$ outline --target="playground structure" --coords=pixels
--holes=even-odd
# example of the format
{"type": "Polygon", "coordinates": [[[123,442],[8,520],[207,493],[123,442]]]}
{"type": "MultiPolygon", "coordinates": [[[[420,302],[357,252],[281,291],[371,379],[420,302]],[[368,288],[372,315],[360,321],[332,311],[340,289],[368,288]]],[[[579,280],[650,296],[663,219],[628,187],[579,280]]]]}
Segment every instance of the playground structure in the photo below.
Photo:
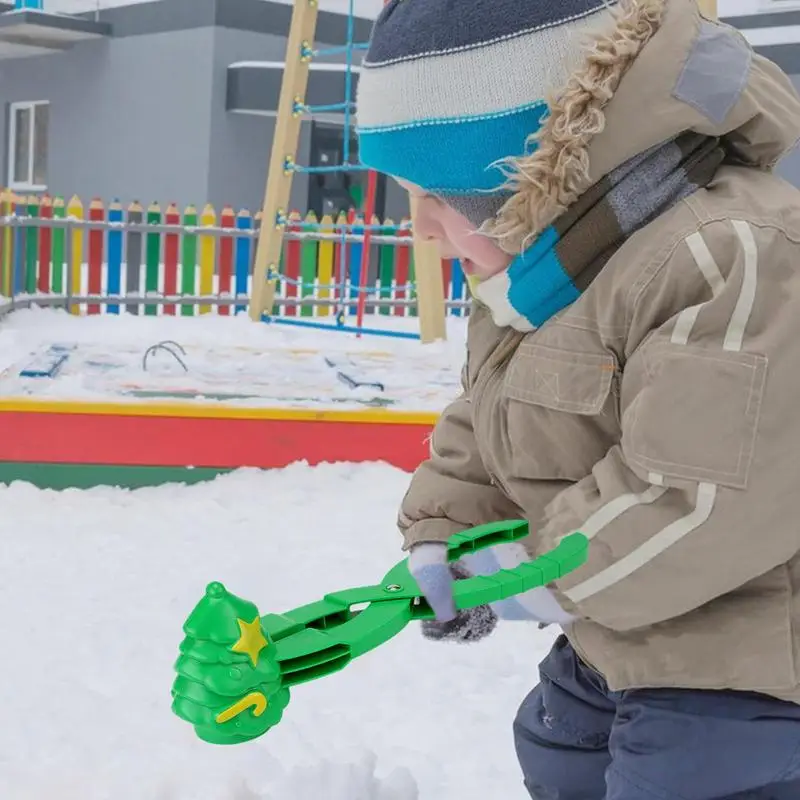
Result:
{"type": "MultiPolygon", "coordinates": [[[[353,2],[349,4],[346,44],[318,51],[312,46],[318,11],[317,0],[299,0],[294,4],[263,209],[255,215],[223,208],[218,225],[214,210],[206,207],[199,216],[192,206],[182,214],[172,205],[163,215],[158,205],[128,207],[127,214],[113,202],[106,213],[100,200],[92,200],[86,220],[83,205],[75,198],[65,207],[62,199],[16,197],[8,191],[0,197],[0,293],[10,299],[0,305],[0,314],[34,302],[57,306],[61,299],[74,312],[97,313],[101,305],[117,314],[124,295],[126,311],[134,311],[144,303],[145,314],[156,313],[159,305],[169,314],[179,305],[183,314],[206,313],[214,306],[223,314],[248,308],[251,318],[319,328],[320,322],[305,317],[332,316],[331,330],[362,333],[365,310],[380,308],[384,315],[418,314],[422,342],[444,338],[446,310],[466,306],[464,285],[457,263],[442,262],[433,244],[417,241],[413,234],[414,203],[411,197],[412,224],[405,220],[396,225],[374,221],[375,175],[368,171],[366,202],[360,219],[352,215],[344,220],[301,218],[285,210],[294,174],[364,169],[350,160],[351,86],[354,53],[366,46],[353,41],[353,2]],[[295,162],[301,116],[316,113],[341,112],[344,118],[343,164],[307,168],[295,162]],[[325,55],[345,55],[345,101],[313,107],[303,101],[311,61],[325,55]],[[391,279],[386,244],[397,244],[397,273],[391,279]],[[106,281],[103,277],[104,231],[108,232],[106,281]],[[139,280],[144,247],[146,266],[144,287],[139,280]],[[87,281],[83,281],[84,255],[88,250],[87,281]],[[356,326],[348,325],[347,318],[355,311],[356,326]],[[315,269],[311,249],[318,248],[315,269]],[[257,242],[252,263],[252,241],[257,242]],[[64,278],[64,263],[71,265],[64,278]]],[[[716,14],[716,0],[697,0],[708,16],[716,14]]],[[[382,330],[370,333],[416,337],[412,333],[382,330]]]]}
{"type": "MultiPolygon", "coordinates": [[[[414,256],[404,258],[412,270],[395,300],[407,303],[411,314],[419,318],[419,335],[407,329],[398,335],[427,342],[445,338],[445,307],[439,272],[441,268],[435,246],[418,243],[413,237],[413,226],[406,221],[395,227],[374,221],[376,175],[357,164],[351,139],[355,58],[368,45],[354,40],[357,29],[365,37],[364,26],[356,24],[353,1],[348,4],[343,41],[334,47],[314,46],[318,9],[317,0],[300,0],[292,6],[276,121],[262,209],[248,221],[240,214],[233,221],[234,231],[223,230],[231,220],[223,208],[219,226],[207,207],[198,216],[188,210],[183,219],[173,206],[163,214],[157,206],[128,208],[127,216],[112,203],[107,216],[97,199],[86,209],[72,199],[64,210],[63,200],[20,198],[8,194],[1,199],[4,227],[41,227],[41,235],[27,230],[22,238],[27,260],[38,247],[46,262],[51,240],[56,244],[59,229],[66,228],[70,234],[55,252],[63,257],[68,247],[72,281],[66,280],[70,309],[75,310],[75,295],[98,296],[97,267],[89,266],[90,282],[85,288],[75,274],[86,249],[98,251],[97,241],[108,229],[108,254],[111,261],[122,246],[126,263],[140,258],[141,240],[145,239],[148,263],[160,246],[158,233],[165,234],[164,250],[165,272],[163,287],[158,286],[149,267],[144,287],[136,285],[137,264],[128,270],[124,288],[111,280],[111,294],[128,294],[127,310],[138,304],[137,289],[154,299],[148,306],[149,314],[159,292],[175,297],[184,314],[194,305],[207,312],[209,305],[226,309],[230,306],[226,251],[234,240],[237,262],[235,293],[237,312],[245,306],[253,319],[319,328],[320,320],[284,320],[283,308],[292,306],[299,277],[281,268],[286,239],[315,238],[326,251],[332,247],[336,254],[332,268],[329,259],[321,258],[319,275],[314,278],[321,285],[320,297],[309,297],[307,274],[303,276],[306,285],[298,292],[304,303],[332,306],[328,328],[336,331],[387,335],[386,326],[368,332],[363,319],[374,287],[362,284],[373,266],[374,244],[386,244],[388,237],[414,256]],[[360,218],[315,221],[305,217],[298,226],[286,207],[294,174],[338,173],[359,171],[368,175],[359,201],[360,218]],[[219,283],[205,265],[192,295],[184,284],[171,284],[175,225],[184,223],[186,228],[201,225],[200,258],[207,266],[215,243],[220,247],[219,283]],[[298,136],[302,118],[337,120],[342,124],[342,153],[323,166],[305,166],[297,162],[298,136]],[[310,105],[305,99],[311,63],[332,55],[336,64],[314,63],[321,68],[343,66],[343,97],[324,98],[324,105],[310,105]],[[241,271],[245,251],[252,249],[248,238],[255,242],[253,276],[244,289],[241,271]],[[324,285],[340,287],[331,305],[324,285]],[[121,246],[120,227],[131,234],[121,246]],[[411,232],[412,244],[398,240],[411,232]],[[200,301],[211,295],[217,295],[208,303],[200,301]],[[279,285],[289,291],[275,292],[279,285]],[[348,297],[356,302],[343,304],[348,297]]],[[[19,296],[20,286],[9,279],[10,240],[5,236],[3,266],[7,276],[2,288],[18,306],[32,301],[19,296]]],[[[99,298],[97,303],[82,303],[92,314],[100,306],[116,306],[99,298]]],[[[46,304],[59,304],[52,286],[46,304]]],[[[192,266],[181,273],[190,284],[192,266]]],[[[384,280],[380,304],[388,302],[384,280]]],[[[14,237],[14,251],[21,252],[19,237],[14,237]]],[[[196,255],[190,251],[182,261],[190,262],[196,255]]],[[[399,257],[397,266],[402,273],[404,257],[399,257]]],[[[115,278],[118,271],[109,269],[109,278],[115,278]]],[[[26,295],[34,288],[25,283],[26,295]]]]}
{"type": "MultiPolygon", "coordinates": [[[[256,253],[250,315],[253,320],[260,320],[273,306],[283,231],[287,222],[286,209],[289,199],[292,177],[297,171],[312,172],[364,169],[359,164],[350,163],[349,134],[352,115],[351,86],[354,51],[366,49],[366,44],[354,42],[353,35],[354,6],[351,0],[349,4],[347,40],[345,46],[320,50],[313,49],[318,11],[318,0],[298,0],[294,3],[273,142],[267,174],[262,224],[256,253]],[[344,118],[343,164],[311,168],[297,165],[296,158],[301,116],[325,111],[342,111],[344,118]],[[342,55],[346,58],[345,96],[343,102],[321,107],[308,106],[304,99],[312,59],[327,55],[342,55]]],[[[442,284],[439,274],[440,262],[437,245],[414,237],[420,334],[423,343],[446,338],[442,284]]],[[[365,220],[371,221],[374,211],[376,176],[369,170],[366,193],[365,220]]],[[[364,246],[360,273],[366,274],[373,227],[367,223],[364,228],[364,246]]],[[[359,297],[357,314],[359,322],[363,318],[365,297],[359,297]]],[[[416,211],[413,195],[410,199],[412,226],[416,211]]]]}
{"type": "MultiPolygon", "coordinates": [[[[254,321],[334,332],[429,341],[444,338],[446,309],[459,316],[468,312],[467,290],[458,263],[441,262],[435,247],[414,241],[410,221],[373,220],[375,175],[368,176],[365,207],[342,218],[317,220],[284,211],[293,173],[305,169],[294,162],[300,114],[319,111],[302,104],[310,59],[324,55],[312,47],[317,8],[312,0],[300,0],[294,7],[264,207],[258,212],[187,208],[110,204],[94,199],[85,207],[78,198],[20,197],[6,191],[0,198],[0,296],[0,316],[31,305],[65,308],[75,315],[122,314],[191,316],[210,314],[229,315],[247,310],[254,321]],[[415,318],[399,327],[397,317],[415,318]],[[375,322],[363,324],[367,313],[375,322]]],[[[427,454],[427,438],[443,403],[432,410],[393,410],[384,396],[320,408],[320,402],[265,405],[263,397],[229,399],[193,392],[130,392],[104,400],[42,396],[26,387],[21,394],[4,390],[0,408],[0,435],[3,439],[0,480],[24,479],[55,488],[112,483],[136,487],[170,480],[195,481],[241,466],[273,469],[302,459],[309,462],[382,460],[411,471],[427,454]]],[[[66,342],[54,342],[48,350],[30,353],[31,365],[15,364],[2,378],[35,377],[34,382],[57,381],[64,358],[76,363],[81,350],[66,342]]],[[[353,43],[353,7],[350,3],[347,44],[339,50],[348,63],[347,97],[354,52],[364,46],[353,43]]],[[[346,143],[352,112],[348,101],[323,108],[343,111],[346,143]]],[[[344,164],[328,166],[328,170],[357,169],[345,147],[344,164]]],[[[337,373],[360,386],[345,370],[337,373]]]]}
{"type": "MultiPolygon", "coordinates": [[[[466,290],[458,263],[442,262],[434,247],[412,240],[413,224],[376,224],[372,218],[369,186],[363,216],[340,220],[302,218],[283,211],[295,165],[293,155],[304,88],[316,16],[314,0],[299,0],[294,9],[287,62],[263,210],[255,215],[224,208],[218,218],[212,209],[146,208],[93,201],[86,212],[80,202],[16,197],[6,192],[0,199],[0,293],[0,316],[32,304],[65,307],[75,314],[132,313],[190,316],[248,310],[251,318],[268,322],[360,334],[367,309],[376,321],[412,315],[417,307],[420,335],[382,325],[370,333],[435,340],[449,310],[455,315],[467,314],[466,290]],[[355,309],[357,324],[346,324],[355,309]]],[[[160,397],[120,403],[6,396],[0,403],[0,480],[27,479],[44,486],[83,486],[109,482],[132,486],[175,480],[198,481],[237,466],[279,467],[300,459],[311,462],[383,460],[410,470],[428,454],[426,439],[438,415],[433,411],[394,411],[381,406],[355,409],[281,408],[160,397]]],[[[713,14],[715,3],[700,3],[706,14],[713,14]]],[[[346,55],[349,60],[356,45],[349,41],[346,55]]]]}

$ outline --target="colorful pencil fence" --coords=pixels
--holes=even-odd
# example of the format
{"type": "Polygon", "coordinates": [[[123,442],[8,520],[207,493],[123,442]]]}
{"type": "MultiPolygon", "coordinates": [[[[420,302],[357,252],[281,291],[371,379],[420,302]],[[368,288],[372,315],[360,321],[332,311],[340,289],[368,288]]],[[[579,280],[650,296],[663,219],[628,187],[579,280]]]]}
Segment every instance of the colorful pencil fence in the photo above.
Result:
{"type": "MultiPolygon", "coordinates": [[[[235,314],[246,310],[251,287],[254,256],[261,215],[225,206],[218,212],[208,204],[199,211],[191,205],[181,212],[175,204],[143,206],[136,201],[125,209],[116,199],[107,206],[97,197],[86,204],[78,198],[20,197],[4,191],[0,196],[0,295],[12,299],[32,296],[51,305],[64,304],[75,314],[127,313],[150,315],[235,314]]],[[[366,274],[361,274],[366,221],[352,211],[335,219],[293,212],[287,217],[274,314],[290,317],[330,317],[336,314],[355,314],[360,294],[364,293],[366,314],[416,316],[413,252],[410,221],[370,220],[370,253],[366,274]]],[[[468,314],[468,289],[458,262],[442,262],[447,312],[453,315],[468,314]]]]}

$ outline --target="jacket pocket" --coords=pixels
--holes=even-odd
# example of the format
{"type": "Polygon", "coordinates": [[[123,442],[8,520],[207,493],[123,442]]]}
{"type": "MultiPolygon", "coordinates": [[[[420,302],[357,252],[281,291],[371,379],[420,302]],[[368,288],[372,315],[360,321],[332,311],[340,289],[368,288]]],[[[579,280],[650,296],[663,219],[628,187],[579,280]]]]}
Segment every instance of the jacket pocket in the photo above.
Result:
{"type": "Polygon", "coordinates": [[[524,341],[509,365],[501,394],[505,402],[508,439],[514,476],[522,479],[576,481],[586,477],[615,441],[619,441],[618,404],[614,388],[616,384],[616,361],[612,355],[568,351],[524,341]]]}
{"type": "Polygon", "coordinates": [[[767,368],[767,357],[756,354],[718,350],[711,352],[703,348],[665,343],[650,348],[646,358],[646,381],[625,413],[626,434],[623,440],[623,449],[630,463],[647,471],[682,480],[707,482],[738,489],[746,488],[753,455],[767,368]]]}
{"type": "Polygon", "coordinates": [[[549,409],[584,415],[600,414],[609,395],[617,366],[611,355],[571,352],[531,343],[523,343],[510,365],[505,382],[505,395],[510,399],[533,404],[549,409]]]}

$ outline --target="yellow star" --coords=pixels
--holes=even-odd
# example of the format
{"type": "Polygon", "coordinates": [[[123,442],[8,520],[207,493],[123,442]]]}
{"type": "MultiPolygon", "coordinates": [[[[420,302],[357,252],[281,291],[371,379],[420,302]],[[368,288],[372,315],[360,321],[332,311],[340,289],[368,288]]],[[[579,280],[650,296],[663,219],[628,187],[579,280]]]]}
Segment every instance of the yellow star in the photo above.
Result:
{"type": "Polygon", "coordinates": [[[247,654],[250,658],[254,667],[257,665],[260,652],[269,644],[262,631],[260,622],[260,618],[257,616],[249,623],[241,619],[237,618],[241,633],[239,640],[230,648],[234,652],[247,654]]]}

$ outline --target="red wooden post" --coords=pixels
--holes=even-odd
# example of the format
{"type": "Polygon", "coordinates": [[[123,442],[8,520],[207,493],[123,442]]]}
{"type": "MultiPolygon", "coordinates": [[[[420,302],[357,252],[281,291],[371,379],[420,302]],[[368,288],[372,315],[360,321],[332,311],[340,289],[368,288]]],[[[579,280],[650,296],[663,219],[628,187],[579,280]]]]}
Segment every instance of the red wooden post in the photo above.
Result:
{"type": "MultiPolygon", "coordinates": [[[[300,273],[301,241],[296,239],[286,240],[285,251],[285,288],[284,297],[289,298],[298,298],[298,284],[300,273]]],[[[288,220],[287,231],[292,233],[300,231],[302,217],[298,211],[291,211],[288,220]]],[[[283,312],[285,316],[296,316],[298,312],[296,305],[286,305],[283,312]]]]}
{"type": "MultiPolygon", "coordinates": [[[[232,236],[220,237],[219,254],[219,297],[226,295],[230,297],[233,268],[233,262],[234,240],[232,236]]],[[[236,214],[231,206],[227,205],[222,208],[219,225],[223,228],[234,228],[236,223],[236,214]]],[[[230,306],[219,304],[218,311],[219,315],[230,315],[230,306]]]]}
{"type": "MultiPolygon", "coordinates": [[[[102,290],[103,249],[104,235],[104,229],[90,229],[88,239],[88,265],[89,269],[88,280],[88,294],[93,295],[100,295],[102,290]]],[[[91,202],[89,210],[89,220],[97,222],[105,220],[105,211],[102,201],[98,198],[94,198],[91,202]]],[[[99,314],[101,309],[99,304],[87,304],[87,315],[99,314]]]]}
{"type": "MultiPolygon", "coordinates": [[[[46,293],[50,292],[51,274],[52,246],[52,230],[48,225],[43,225],[40,230],[39,249],[39,264],[37,288],[39,292],[46,293]]],[[[49,195],[45,195],[42,200],[40,207],[40,217],[43,219],[52,219],[53,215],[53,208],[52,201],[49,195]]]]}
{"type": "MultiPolygon", "coordinates": [[[[410,228],[406,227],[397,231],[397,235],[401,237],[408,238],[408,244],[397,244],[396,271],[395,275],[396,283],[396,291],[395,296],[398,301],[402,301],[406,299],[408,295],[406,287],[408,283],[412,240],[410,228]]],[[[394,307],[394,316],[407,316],[407,308],[399,304],[394,307]]],[[[401,222],[401,226],[407,226],[411,220],[404,218],[401,222]]]]}
{"type": "Polygon", "coordinates": [[[453,263],[451,259],[447,259],[443,258],[441,262],[442,266],[442,273],[444,296],[445,301],[450,300],[453,263]]]}
{"type": "MultiPolygon", "coordinates": [[[[164,295],[178,295],[178,283],[177,279],[179,254],[180,237],[178,233],[166,233],[164,239],[164,295]]],[[[164,221],[166,225],[181,225],[181,215],[176,203],[170,203],[165,213],[164,221]]],[[[171,315],[176,315],[176,307],[173,303],[164,307],[164,314],[171,315]]]]}

